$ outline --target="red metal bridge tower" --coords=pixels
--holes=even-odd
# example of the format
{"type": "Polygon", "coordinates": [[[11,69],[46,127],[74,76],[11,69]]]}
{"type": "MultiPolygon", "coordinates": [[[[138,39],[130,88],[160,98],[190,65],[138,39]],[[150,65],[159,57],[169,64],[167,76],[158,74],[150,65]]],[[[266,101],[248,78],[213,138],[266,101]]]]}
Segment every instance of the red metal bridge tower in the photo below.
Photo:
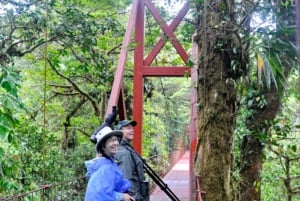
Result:
{"type": "MultiPolygon", "coordinates": [[[[126,117],[122,80],[126,61],[128,53],[128,49],[133,31],[134,31],[134,42],[136,44],[134,51],[134,61],[133,100],[133,119],[139,122],[135,129],[135,140],[133,141],[133,145],[137,152],[141,153],[142,143],[143,101],[144,77],[183,77],[187,75],[191,76],[191,81],[193,82],[197,80],[197,70],[198,64],[197,59],[197,46],[193,44],[192,55],[188,55],[187,51],[183,47],[177,38],[174,33],[175,30],[191,8],[188,0],[179,11],[177,15],[169,25],[164,20],[151,0],[133,0],[132,8],[124,38],[112,89],[108,105],[107,114],[110,114],[112,106],[117,105],[120,119],[125,119],[126,117]],[[146,7],[159,25],[163,33],[160,37],[157,43],[147,56],[144,51],[145,47],[145,11],[146,7]],[[153,66],[152,63],[164,46],[166,41],[170,41],[179,56],[186,65],[182,66],[153,66]],[[188,67],[187,63],[190,58],[194,62],[194,67],[188,67]]],[[[194,193],[196,188],[195,179],[193,175],[193,160],[196,148],[197,114],[196,106],[197,98],[197,93],[196,89],[191,89],[191,102],[190,125],[190,179],[190,195],[191,199],[196,197],[196,200],[201,200],[201,198],[197,198],[194,193]]]]}

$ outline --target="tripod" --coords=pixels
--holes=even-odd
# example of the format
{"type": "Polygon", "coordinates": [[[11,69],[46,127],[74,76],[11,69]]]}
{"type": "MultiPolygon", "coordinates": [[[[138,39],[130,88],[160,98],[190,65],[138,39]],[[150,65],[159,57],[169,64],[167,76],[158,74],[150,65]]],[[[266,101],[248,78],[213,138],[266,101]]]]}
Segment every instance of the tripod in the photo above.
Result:
{"type": "Polygon", "coordinates": [[[143,166],[146,172],[150,177],[168,196],[172,201],[180,201],[179,199],[172,191],[168,186],[154,171],[146,162],[133,148],[134,147],[130,146],[132,151],[142,160],[143,164],[143,166]]]}

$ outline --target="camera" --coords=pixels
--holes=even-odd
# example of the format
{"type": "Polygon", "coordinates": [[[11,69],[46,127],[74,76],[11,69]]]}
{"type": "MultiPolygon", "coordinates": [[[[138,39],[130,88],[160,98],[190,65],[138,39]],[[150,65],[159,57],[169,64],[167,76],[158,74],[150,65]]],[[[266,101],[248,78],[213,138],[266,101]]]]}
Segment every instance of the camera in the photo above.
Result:
{"type": "Polygon", "coordinates": [[[97,139],[96,136],[99,131],[103,128],[107,126],[108,126],[112,129],[114,129],[113,127],[113,123],[115,122],[117,115],[117,106],[112,106],[112,112],[109,114],[107,116],[104,123],[100,125],[101,126],[97,128],[95,132],[91,135],[90,140],[95,144],[97,143],[97,139]]]}

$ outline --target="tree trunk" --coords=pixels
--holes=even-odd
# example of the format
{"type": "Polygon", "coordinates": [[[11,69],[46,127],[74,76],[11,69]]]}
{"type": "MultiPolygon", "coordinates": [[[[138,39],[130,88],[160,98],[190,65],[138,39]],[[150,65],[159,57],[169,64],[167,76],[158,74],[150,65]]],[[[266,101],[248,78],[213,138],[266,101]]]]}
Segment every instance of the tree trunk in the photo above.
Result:
{"type": "MultiPolygon", "coordinates": [[[[240,184],[240,194],[239,201],[257,201],[261,200],[261,176],[263,161],[263,151],[264,147],[260,139],[259,140],[261,134],[267,135],[268,130],[271,125],[264,123],[270,121],[271,121],[275,118],[280,106],[280,100],[282,96],[282,93],[278,93],[283,90],[282,84],[279,90],[276,89],[273,84],[273,86],[270,90],[266,89],[261,93],[265,98],[267,102],[267,106],[263,109],[259,108],[248,108],[253,111],[253,116],[247,120],[247,127],[251,134],[244,137],[241,148],[241,168],[240,173],[243,180],[240,184]]],[[[295,8],[289,4],[289,7],[280,9],[280,18],[278,18],[278,24],[283,21],[286,24],[291,26],[295,25],[295,8]]],[[[292,66],[289,64],[282,66],[284,69],[284,75],[286,78],[289,76],[292,66]]],[[[278,37],[288,39],[295,43],[295,34],[287,34],[285,35],[281,35],[278,37]]],[[[280,1],[276,2],[280,8],[280,1]]]]}
{"type": "Polygon", "coordinates": [[[260,199],[260,191],[261,181],[260,174],[262,170],[262,166],[263,146],[259,139],[258,138],[251,135],[249,136],[244,136],[241,148],[242,156],[241,169],[240,174],[243,182],[240,185],[240,196],[239,200],[242,201],[259,201],[260,199]]]}
{"type": "Polygon", "coordinates": [[[233,30],[229,21],[224,21],[224,18],[214,10],[219,9],[229,1],[219,1],[212,6],[204,5],[202,9],[203,12],[202,27],[198,35],[199,41],[198,41],[200,53],[199,59],[198,101],[198,132],[199,134],[196,154],[194,164],[195,175],[199,176],[201,189],[204,193],[202,199],[205,201],[228,201],[232,200],[232,195],[230,175],[231,173],[233,140],[236,118],[235,114],[236,110],[236,94],[235,83],[231,65],[231,47],[234,47],[234,42],[232,39],[233,32],[223,30],[233,30]]]}
{"type": "Polygon", "coordinates": [[[269,90],[266,88],[264,92],[262,92],[268,104],[263,108],[256,107],[254,108],[249,108],[249,110],[253,110],[253,116],[247,120],[246,124],[249,131],[250,131],[250,135],[246,135],[243,139],[241,147],[241,168],[240,173],[243,180],[240,185],[240,201],[259,201],[261,192],[260,188],[261,182],[261,175],[263,160],[263,149],[264,147],[260,139],[262,135],[266,135],[271,124],[265,123],[274,119],[279,109],[280,104],[279,97],[280,95],[274,87],[269,90]]]}

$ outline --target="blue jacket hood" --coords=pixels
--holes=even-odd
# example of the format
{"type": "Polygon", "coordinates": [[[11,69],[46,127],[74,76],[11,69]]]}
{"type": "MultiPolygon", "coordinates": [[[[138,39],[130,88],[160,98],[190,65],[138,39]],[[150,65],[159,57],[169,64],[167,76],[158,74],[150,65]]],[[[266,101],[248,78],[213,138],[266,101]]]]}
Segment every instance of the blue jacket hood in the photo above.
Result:
{"type": "MultiPolygon", "coordinates": [[[[99,168],[100,167],[106,164],[109,164],[110,162],[109,160],[105,160],[103,157],[99,157],[97,158],[93,158],[95,159],[85,161],[85,166],[87,170],[87,171],[86,175],[88,179],[96,172],[99,168]]],[[[112,160],[114,160],[113,157],[112,160]]]]}

